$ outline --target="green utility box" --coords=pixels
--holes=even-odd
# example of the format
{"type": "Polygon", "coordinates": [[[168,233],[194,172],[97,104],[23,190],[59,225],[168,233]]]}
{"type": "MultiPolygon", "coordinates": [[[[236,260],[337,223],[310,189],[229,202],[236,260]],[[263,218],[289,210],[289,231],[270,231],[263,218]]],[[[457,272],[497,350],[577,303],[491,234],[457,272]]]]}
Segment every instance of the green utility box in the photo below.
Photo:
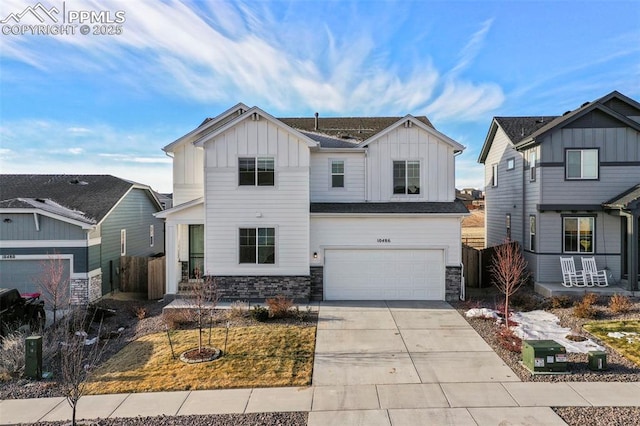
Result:
{"type": "Polygon", "coordinates": [[[26,338],[25,345],[25,375],[28,377],[38,379],[42,378],[42,336],[30,336],[26,338]]]}
{"type": "Polygon", "coordinates": [[[524,340],[522,343],[522,353],[523,363],[531,372],[567,372],[567,359],[566,348],[555,341],[551,340],[524,340]]]}
{"type": "Polygon", "coordinates": [[[607,370],[607,355],[605,351],[589,351],[588,354],[588,363],[589,369],[594,370],[607,370]]]}

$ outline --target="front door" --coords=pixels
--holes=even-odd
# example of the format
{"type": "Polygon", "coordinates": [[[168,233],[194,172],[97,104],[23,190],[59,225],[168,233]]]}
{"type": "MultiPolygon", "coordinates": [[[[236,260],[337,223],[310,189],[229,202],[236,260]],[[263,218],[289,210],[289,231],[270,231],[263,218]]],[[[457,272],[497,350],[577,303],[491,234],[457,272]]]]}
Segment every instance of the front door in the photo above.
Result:
{"type": "Polygon", "coordinates": [[[204,267],[204,225],[200,224],[201,225],[189,225],[189,278],[200,278],[205,274],[204,267]]]}

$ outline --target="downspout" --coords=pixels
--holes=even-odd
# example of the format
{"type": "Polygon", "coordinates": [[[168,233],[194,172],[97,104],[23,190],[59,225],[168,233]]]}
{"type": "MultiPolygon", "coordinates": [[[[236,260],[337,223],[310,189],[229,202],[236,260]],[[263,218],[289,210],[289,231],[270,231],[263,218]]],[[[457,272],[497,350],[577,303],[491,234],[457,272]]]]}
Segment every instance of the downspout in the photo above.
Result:
{"type": "Polygon", "coordinates": [[[368,175],[368,148],[365,148],[364,155],[365,158],[364,169],[365,174],[364,179],[364,192],[365,190],[364,197],[364,201],[367,202],[369,201],[368,188],[368,180],[369,182],[368,175]]]}
{"type": "MultiPolygon", "coordinates": [[[[463,302],[466,298],[466,291],[465,287],[466,287],[465,281],[464,270],[464,264],[460,261],[460,293],[459,297],[463,302]]],[[[454,151],[453,175],[455,178],[455,158],[463,152],[461,151],[454,151]]],[[[460,232],[462,227],[462,218],[461,216],[459,221],[460,225],[460,232]]],[[[455,200],[455,183],[454,185],[454,202],[455,200]]],[[[461,234],[459,239],[461,242],[461,234]]],[[[481,285],[479,282],[479,288],[481,285]]]]}

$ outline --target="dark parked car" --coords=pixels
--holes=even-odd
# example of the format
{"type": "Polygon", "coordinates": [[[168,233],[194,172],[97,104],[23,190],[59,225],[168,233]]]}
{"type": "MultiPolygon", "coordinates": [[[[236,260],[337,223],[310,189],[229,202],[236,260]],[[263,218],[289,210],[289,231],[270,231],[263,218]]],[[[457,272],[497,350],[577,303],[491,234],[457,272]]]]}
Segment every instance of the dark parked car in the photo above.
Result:
{"type": "Polygon", "coordinates": [[[40,300],[40,293],[35,293],[25,294],[21,295],[16,289],[8,289],[0,288],[0,335],[4,336],[8,333],[19,328],[26,326],[30,327],[30,331],[37,331],[42,329],[45,324],[45,318],[44,301],[40,300]]]}

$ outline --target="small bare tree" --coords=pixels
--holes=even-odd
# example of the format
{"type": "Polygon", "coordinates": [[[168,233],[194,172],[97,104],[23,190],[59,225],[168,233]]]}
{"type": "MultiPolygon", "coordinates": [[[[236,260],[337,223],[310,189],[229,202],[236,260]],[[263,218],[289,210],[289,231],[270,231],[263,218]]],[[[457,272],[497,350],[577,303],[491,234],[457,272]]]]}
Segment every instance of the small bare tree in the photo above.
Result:
{"type": "Polygon", "coordinates": [[[53,324],[55,324],[57,319],[57,311],[69,303],[69,281],[65,273],[65,262],[59,254],[55,253],[49,256],[49,260],[43,260],[41,263],[41,273],[36,279],[38,287],[45,301],[47,306],[51,307],[53,314],[53,324]]]}
{"type": "Polygon", "coordinates": [[[496,247],[490,268],[493,277],[494,283],[501,293],[505,295],[504,312],[505,322],[507,329],[509,326],[509,298],[525,283],[528,278],[527,263],[522,254],[519,244],[515,242],[511,242],[507,240],[504,244],[496,247]]]}
{"type": "Polygon", "coordinates": [[[85,386],[101,359],[106,346],[105,342],[100,341],[102,330],[102,318],[99,319],[97,329],[92,329],[92,324],[96,322],[95,311],[92,315],[86,307],[82,307],[70,312],[59,325],[64,331],[63,338],[60,342],[59,357],[61,376],[61,388],[72,410],[72,426],[76,425],[77,404],[85,392],[85,386]],[[88,330],[96,336],[89,340],[88,330]]]}
{"type": "Polygon", "coordinates": [[[210,276],[201,277],[200,272],[196,270],[196,278],[191,289],[189,300],[192,305],[189,310],[189,317],[195,324],[198,331],[198,353],[203,354],[203,342],[202,337],[204,330],[207,325],[211,328],[214,310],[219,298],[216,280],[210,276]]]}

